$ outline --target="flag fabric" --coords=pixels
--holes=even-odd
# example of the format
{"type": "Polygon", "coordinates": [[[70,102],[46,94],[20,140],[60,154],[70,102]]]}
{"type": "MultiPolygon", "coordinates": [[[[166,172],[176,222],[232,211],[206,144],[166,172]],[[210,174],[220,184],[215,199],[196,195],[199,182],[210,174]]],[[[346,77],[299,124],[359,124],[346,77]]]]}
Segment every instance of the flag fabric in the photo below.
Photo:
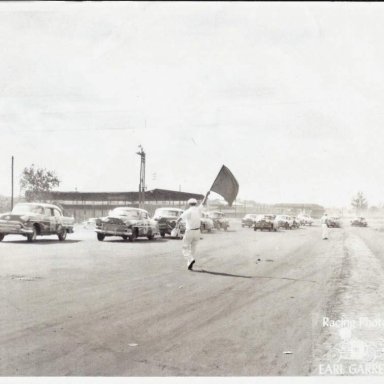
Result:
{"type": "Polygon", "coordinates": [[[230,170],[224,165],[223,165],[214,182],[210,190],[219,194],[228,202],[229,206],[233,206],[232,205],[237,196],[239,188],[239,185],[236,179],[230,170]]]}

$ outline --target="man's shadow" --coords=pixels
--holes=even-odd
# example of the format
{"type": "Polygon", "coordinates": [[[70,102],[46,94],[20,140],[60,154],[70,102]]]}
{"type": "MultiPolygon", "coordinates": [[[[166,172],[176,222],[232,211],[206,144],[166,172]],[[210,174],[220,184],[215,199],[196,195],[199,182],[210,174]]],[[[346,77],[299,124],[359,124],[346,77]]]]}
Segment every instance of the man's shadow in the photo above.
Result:
{"type": "Polygon", "coordinates": [[[202,273],[204,273],[214,275],[231,277],[235,277],[251,279],[254,277],[252,276],[241,275],[231,274],[227,273],[210,271],[202,269],[196,270],[192,269],[191,272],[202,273]]]}

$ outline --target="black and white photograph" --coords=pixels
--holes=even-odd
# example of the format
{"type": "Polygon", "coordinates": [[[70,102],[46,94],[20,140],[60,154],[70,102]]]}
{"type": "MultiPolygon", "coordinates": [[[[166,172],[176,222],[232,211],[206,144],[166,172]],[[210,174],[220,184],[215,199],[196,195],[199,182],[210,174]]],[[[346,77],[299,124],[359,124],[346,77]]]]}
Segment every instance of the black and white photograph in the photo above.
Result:
{"type": "Polygon", "coordinates": [[[335,377],[374,379],[384,375],[384,8],[383,2],[157,2],[121,1],[79,2],[0,2],[0,378],[217,378],[314,378],[320,381],[335,377]]]}

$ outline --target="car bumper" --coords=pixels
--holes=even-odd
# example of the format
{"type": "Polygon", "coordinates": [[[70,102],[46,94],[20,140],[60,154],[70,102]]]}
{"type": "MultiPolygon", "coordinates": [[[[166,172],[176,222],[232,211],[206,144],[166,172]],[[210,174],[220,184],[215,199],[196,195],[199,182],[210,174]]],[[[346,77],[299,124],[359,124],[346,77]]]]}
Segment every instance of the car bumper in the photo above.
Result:
{"type": "Polygon", "coordinates": [[[18,234],[25,235],[34,233],[32,228],[26,228],[21,225],[22,224],[17,223],[14,223],[10,224],[0,224],[0,233],[3,234],[18,234]]]}
{"type": "Polygon", "coordinates": [[[128,236],[132,235],[132,230],[130,229],[95,229],[95,232],[109,236],[128,236]]]}
{"type": "Polygon", "coordinates": [[[257,223],[253,225],[255,226],[253,227],[258,228],[270,228],[274,226],[273,223],[257,223]]]}

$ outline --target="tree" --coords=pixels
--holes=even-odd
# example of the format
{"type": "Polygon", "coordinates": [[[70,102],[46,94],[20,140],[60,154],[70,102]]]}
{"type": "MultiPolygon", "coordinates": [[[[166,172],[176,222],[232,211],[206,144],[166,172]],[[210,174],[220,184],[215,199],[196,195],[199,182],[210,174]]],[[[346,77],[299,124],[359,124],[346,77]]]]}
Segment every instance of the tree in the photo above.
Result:
{"type": "Polygon", "coordinates": [[[356,195],[356,196],[352,198],[352,202],[351,203],[352,207],[356,210],[356,215],[358,215],[361,210],[363,210],[367,209],[368,205],[368,203],[366,199],[361,191],[359,191],[356,195]]]}
{"type": "Polygon", "coordinates": [[[43,168],[35,168],[34,163],[29,167],[25,167],[22,173],[20,181],[21,190],[25,192],[25,196],[28,201],[39,201],[42,197],[40,193],[52,191],[56,187],[60,185],[60,181],[56,175],[55,172],[47,170],[43,168]]]}

